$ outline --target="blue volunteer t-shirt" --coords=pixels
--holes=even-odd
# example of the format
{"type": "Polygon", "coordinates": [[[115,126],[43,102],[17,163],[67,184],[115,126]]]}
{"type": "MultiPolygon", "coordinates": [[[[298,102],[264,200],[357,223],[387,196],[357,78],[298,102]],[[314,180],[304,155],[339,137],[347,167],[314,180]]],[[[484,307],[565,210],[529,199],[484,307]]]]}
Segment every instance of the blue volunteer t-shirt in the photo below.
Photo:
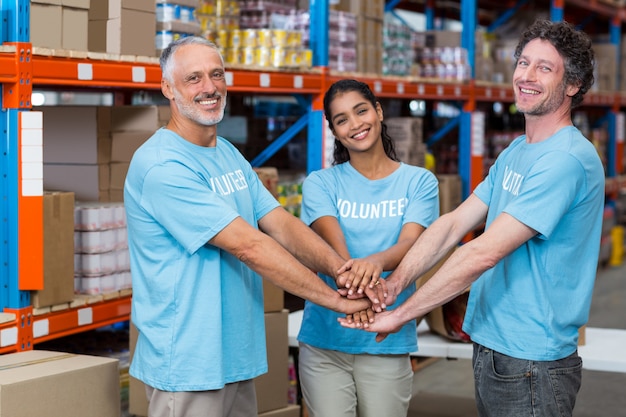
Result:
{"type": "Polygon", "coordinates": [[[577,347],[578,328],[587,322],[596,273],[604,202],[604,170],[595,148],[574,126],[562,129],[545,141],[529,144],[524,136],[519,137],[504,150],[490,170],[488,176],[473,193],[489,206],[486,228],[504,211],[539,233],[486,272],[472,285],[463,329],[470,335],[473,341],[510,356],[522,359],[547,361],[560,359],[574,352],[577,347]]]}
{"type": "Polygon", "coordinates": [[[130,370],[131,375],[151,386],[166,391],[187,391],[220,389],[228,383],[254,378],[267,371],[262,284],[261,278],[235,257],[206,243],[236,218],[241,217],[255,228],[259,219],[278,206],[276,199],[266,190],[249,164],[230,143],[218,136],[216,147],[210,148],[194,145],[168,129],[160,129],[135,152],[124,185],[133,290],[132,320],[140,332],[130,370]]]}
{"type": "MultiPolygon", "coordinates": [[[[388,177],[377,180],[370,180],[363,176],[347,162],[329,168],[311,173],[303,184],[302,220],[309,225],[320,217],[331,216],[337,219],[344,234],[350,255],[354,258],[361,258],[385,250],[396,243],[403,225],[412,222],[427,227],[439,216],[438,181],[430,171],[423,168],[403,164],[388,177]]],[[[344,328],[338,324],[337,318],[343,315],[307,301],[304,309],[302,326],[298,336],[299,341],[319,348],[339,351],[352,354],[404,354],[417,350],[415,320],[408,323],[397,333],[391,334],[381,343],[375,342],[375,335],[361,330],[344,328]]],[[[395,305],[399,305],[416,290],[413,284],[399,295],[395,305]]],[[[332,288],[337,288],[333,278],[320,274],[321,278],[332,288]]]]}

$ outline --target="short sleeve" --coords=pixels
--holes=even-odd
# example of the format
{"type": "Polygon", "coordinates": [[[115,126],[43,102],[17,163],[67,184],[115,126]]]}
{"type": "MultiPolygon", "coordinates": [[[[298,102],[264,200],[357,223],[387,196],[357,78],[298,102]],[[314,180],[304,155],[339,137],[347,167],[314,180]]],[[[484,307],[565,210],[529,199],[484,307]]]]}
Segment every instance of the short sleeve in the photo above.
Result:
{"type": "Polygon", "coordinates": [[[181,163],[173,162],[167,162],[155,166],[147,173],[144,180],[141,204],[155,219],[159,223],[190,253],[194,253],[209,240],[236,218],[238,214],[219,194],[213,191],[189,168],[181,163]]]}

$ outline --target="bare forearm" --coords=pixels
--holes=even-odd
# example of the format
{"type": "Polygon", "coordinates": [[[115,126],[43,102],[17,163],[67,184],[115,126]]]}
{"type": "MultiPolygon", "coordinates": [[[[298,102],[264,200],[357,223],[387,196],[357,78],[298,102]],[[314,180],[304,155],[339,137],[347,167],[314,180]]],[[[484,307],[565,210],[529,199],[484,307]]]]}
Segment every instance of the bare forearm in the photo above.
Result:
{"type": "Polygon", "coordinates": [[[460,247],[452,254],[435,274],[404,303],[393,311],[398,317],[403,324],[415,318],[423,316],[435,308],[451,300],[464,291],[485,271],[490,268],[492,264],[478,254],[471,244],[460,247]]]}
{"type": "Polygon", "coordinates": [[[284,233],[279,236],[273,236],[295,257],[306,266],[316,271],[332,277],[336,277],[338,269],[344,264],[346,259],[342,258],[325,240],[298,219],[294,218],[289,225],[289,233],[284,233]]]}
{"type": "Polygon", "coordinates": [[[400,263],[387,280],[388,284],[397,287],[400,291],[405,289],[418,278],[427,272],[450,252],[458,243],[463,235],[454,231],[453,223],[442,217],[440,221],[436,222],[423,232],[419,238],[408,251],[400,263]]]}
{"type": "Polygon", "coordinates": [[[260,241],[252,245],[240,259],[250,268],[286,291],[320,305],[339,312],[347,312],[347,309],[356,311],[358,306],[353,303],[346,304],[346,299],[340,296],[338,292],[327,285],[310,269],[299,262],[284,248],[272,239],[264,235],[260,241]]]}

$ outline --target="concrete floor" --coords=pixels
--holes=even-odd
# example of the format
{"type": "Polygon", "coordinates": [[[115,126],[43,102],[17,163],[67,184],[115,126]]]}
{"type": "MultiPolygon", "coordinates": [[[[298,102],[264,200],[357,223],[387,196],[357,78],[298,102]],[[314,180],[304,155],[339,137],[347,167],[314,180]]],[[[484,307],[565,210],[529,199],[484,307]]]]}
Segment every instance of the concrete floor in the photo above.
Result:
{"type": "MultiPolygon", "coordinates": [[[[426,365],[415,373],[413,394],[408,417],[473,417],[478,415],[474,404],[473,381],[470,360],[457,360],[437,359],[426,365]]],[[[626,417],[626,374],[583,370],[583,381],[574,412],[574,417],[626,417]]],[[[593,298],[588,326],[593,327],[626,329],[626,262],[619,267],[607,267],[599,269],[593,298]]]]}

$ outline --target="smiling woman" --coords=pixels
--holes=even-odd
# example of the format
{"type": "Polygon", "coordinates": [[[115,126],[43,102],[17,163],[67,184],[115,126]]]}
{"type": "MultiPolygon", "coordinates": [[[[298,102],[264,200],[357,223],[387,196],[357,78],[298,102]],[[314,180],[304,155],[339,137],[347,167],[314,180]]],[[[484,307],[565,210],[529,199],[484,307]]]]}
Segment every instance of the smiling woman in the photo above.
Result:
{"type": "MultiPolygon", "coordinates": [[[[373,309],[380,311],[381,305],[404,300],[415,291],[415,284],[402,291],[387,287],[384,278],[395,268],[410,246],[439,213],[438,184],[433,174],[425,168],[407,165],[397,160],[393,139],[387,133],[382,107],[366,84],[355,80],[341,80],[331,86],[324,97],[325,116],[335,137],[334,167],[311,173],[303,184],[302,220],[323,238],[346,260],[355,280],[345,284],[348,294],[372,299],[373,309]]],[[[374,335],[342,328],[337,321],[338,314],[316,304],[306,301],[302,326],[298,336],[300,347],[299,365],[303,396],[311,417],[335,417],[349,411],[362,417],[388,416],[405,417],[411,395],[412,370],[408,354],[416,347],[416,322],[406,324],[399,332],[382,343],[375,342],[374,335]]],[[[330,287],[345,290],[341,283],[326,275],[319,274],[330,287]]],[[[355,319],[367,323],[372,313],[371,309],[355,315],[355,319]]]]}

